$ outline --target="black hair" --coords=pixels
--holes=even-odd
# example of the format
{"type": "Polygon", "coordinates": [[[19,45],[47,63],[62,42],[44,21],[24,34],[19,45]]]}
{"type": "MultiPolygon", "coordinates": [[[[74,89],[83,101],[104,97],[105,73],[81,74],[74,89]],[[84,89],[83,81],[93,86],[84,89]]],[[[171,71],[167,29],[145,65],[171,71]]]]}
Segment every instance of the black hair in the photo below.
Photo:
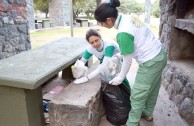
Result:
{"type": "Polygon", "coordinates": [[[106,22],[107,18],[114,18],[116,19],[118,15],[118,10],[115,8],[120,6],[120,1],[118,0],[110,0],[110,2],[108,3],[103,3],[98,6],[95,11],[94,15],[96,20],[100,22],[106,22]]]}
{"type": "Polygon", "coordinates": [[[89,43],[89,38],[92,36],[96,36],[100,38],[101,38],[101,36],[99,32],[97,30],[93,29],[89,29],[86,33],[86,39],[89,43]]]}

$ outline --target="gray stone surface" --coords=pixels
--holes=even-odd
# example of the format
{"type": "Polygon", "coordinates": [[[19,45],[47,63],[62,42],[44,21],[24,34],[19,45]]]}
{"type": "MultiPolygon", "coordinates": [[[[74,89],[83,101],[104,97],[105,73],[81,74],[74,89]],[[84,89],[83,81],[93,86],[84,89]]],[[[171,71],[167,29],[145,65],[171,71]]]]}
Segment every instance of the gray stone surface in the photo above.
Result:
{"type": "Polygon", "coordinates": [[[71,16],[70,9],[70,1],[66,0],[50,0],[49,3],[49,14],[51,21],[52,24],[53,22],[53,26],[69,26],[70,24],[70,14],[71,16]]]}
{"type": "Polygon", "coordinates": [[[166,68],[163,73],[163,79],[162,83],[164,87],[168,93],[171,100],[174,101],[179,111],[178,111],[181,116],[186,119],[188,123],[192,124],[194,123],[193,119],[193,115],[194,111],[193,110],[194,106],[193,99],[193,95],[194,89],[191,88],[194,81],[194,65],[193,67],[194,61],[194,49],[193,51],[194,45],[194,35],[193,37],[194,31],[193,32],[194,24],[194,6],[193,1],[175,0],[170,0],[166,1],[160,0],[160,8],[161,12],[160,21],[160,39],[168,53],[168,64],[166,68]]]}
{"type": "Polygon", "coordinates": [[[192,60],[187,61],[183,60],[175,60],[177,61],[169,62],[168,64],[164,71],[162,83],[167,91],[170,99],[175,102],[176,106],[178,107],[178,111],[181,116],[187,120],[190,125],[194,123],[193,119],[194,107],[193,109],[194,103],[194,85],[194,69],[193,71],[194,65],[194,61],[192,60]],[[167,79],[170,77],[172,79],[167,79]]]}
{"type": "Polygon", "coordinates": [[[5,59],[0,61],[0,85],[4,85],[9,86],[21,88],[31,89],[35,89],[36,88],[49,79],[62,70],[67,67],[74,62],[80,57],[85,50],[85,48],[88,44],[84,38],[63,38],[61,39],[56,41],[52,43],[39,48],[34,49],[5,59]]]}
{"type": "Polygon", "coordinates": [[[102,106],[100,105],[102,104],[100,95],[100,91],[101,83],[100,85],[100,80],[98,77],[93,79],[86,83],[78,85],[71,83],[58,95],[53,98],[49,104],[49,112],[50,126],[60,126],[58,125],[67,126],[98,126],[100,118],[102,106]]]}
{"type": "Polygon", "coordinates": [[[35,29],[35,24],[34,11],[34,7],[33,0],[26,0],[27,2],[27,14],[28,26],[29,30],[31,30],[35,29]]]}
{"type": "Polygon", "coordinates": [[[44,126],[44,119],[42,105],[42,98],[41,89],[40,87],[36,89],[32,90],[26,90],[24,89],[11,87],[5,86],[0,85],[0,93],[1,91],[0,100],[1,101],[0,108],[0,117],[1,115],[0,121],[0,125],[3,126],[44,126]]]}
{"type": "Polygon", "coordinates": [[[176,19],[176,22],[175,27],[179,28],[180,29],[185,30],[192,33],[193,35],[194,33],[194,19],[176,19]]]}
{"type": "MultiPolygon", "coordinates": [[[[27,23],[27,18],[26,5],[26,0],[16,0],[18,1],[10,0],[1,0],[0,3],[0,43],[1,47],[0,52],[0,60],[11,56],[22,52],[27,50],[31,49],[30,40],[30,39],[31,38],[27,37],[23,42],[21,46],[20,39],[17,38],[21,38],[24,34],[24,36],[30,36],[29,35],[27,23]],[[25,47],[26,48],[21,48],[21,47],[25,47]],[[3,40],[2,38],[3,36],[3,40]]],[[[31,10],[29,9],[27,9],[27,10],[31,10]]]]}

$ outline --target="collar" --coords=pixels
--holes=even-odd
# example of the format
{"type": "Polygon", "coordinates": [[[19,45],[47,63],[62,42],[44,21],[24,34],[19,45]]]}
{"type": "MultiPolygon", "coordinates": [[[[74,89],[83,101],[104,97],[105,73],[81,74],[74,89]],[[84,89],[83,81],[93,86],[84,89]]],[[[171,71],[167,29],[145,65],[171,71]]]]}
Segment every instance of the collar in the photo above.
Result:
{"type": "Polygon", "coordinates": [[[120,24],[121,18],[122,20],[122,16],[123,15],[119,14],[115,22],[114,28],[118,29],[118,28],[120,24]]]}
{"type": "Polygon", "coordinates": [[[104,46],[104,42],[105,41],[101,40],[101,45],[100,49],[95,49],[99,52],[101,52],[103,50],[104,46]]]}

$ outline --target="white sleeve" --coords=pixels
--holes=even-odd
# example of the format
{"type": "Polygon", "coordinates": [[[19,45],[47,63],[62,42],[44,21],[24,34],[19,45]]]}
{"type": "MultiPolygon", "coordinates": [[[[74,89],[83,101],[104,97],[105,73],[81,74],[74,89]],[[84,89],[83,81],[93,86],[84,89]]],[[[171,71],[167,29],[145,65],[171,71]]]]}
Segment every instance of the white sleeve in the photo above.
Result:
{"type": "Polygon", "coordinates": [[[121,70],[118,76],[121,80],[124,80],[130,68],[132,61],[132,56],[130,55],[122,55],[123,59],[123,61],[122,65],[121,70]]]}
{"type": "Polygon", "coordinates": [[[82,57],[80,60],[83,62],[84,62],[85,65],[88,60],[82,57]]]}
{"type": "Polygon", "coordinates": [[[90,80],[95,77],[99,75],[100,73],[99,68],[98,68],[92,72],[91,73],[87,75],[88,80],[90,80]]]}
{"type": "Polygon", "coordinates": [[[111,57],[104,56],[102,63],[102,64],[107,62],[111,57]]]}

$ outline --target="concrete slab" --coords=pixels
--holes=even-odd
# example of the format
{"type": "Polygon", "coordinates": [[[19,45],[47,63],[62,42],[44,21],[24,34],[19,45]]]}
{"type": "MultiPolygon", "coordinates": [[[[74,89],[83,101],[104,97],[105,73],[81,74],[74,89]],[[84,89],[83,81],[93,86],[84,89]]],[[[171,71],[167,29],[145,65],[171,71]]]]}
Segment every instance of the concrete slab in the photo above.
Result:
{"type": "Polygon", "coordinates": [[[62,70],[66,68],[77,60],[82,55],[85,50],[86,49],[82,47],[88,46],[88,42],[83,38],[75,38],[65,37],[67,38],[62,38],[44,46],[27,51],[13,56],[2,60],[0,62],[0,85],[2,85],[20,88],[29,89],[35,89],[62,70]]]}

